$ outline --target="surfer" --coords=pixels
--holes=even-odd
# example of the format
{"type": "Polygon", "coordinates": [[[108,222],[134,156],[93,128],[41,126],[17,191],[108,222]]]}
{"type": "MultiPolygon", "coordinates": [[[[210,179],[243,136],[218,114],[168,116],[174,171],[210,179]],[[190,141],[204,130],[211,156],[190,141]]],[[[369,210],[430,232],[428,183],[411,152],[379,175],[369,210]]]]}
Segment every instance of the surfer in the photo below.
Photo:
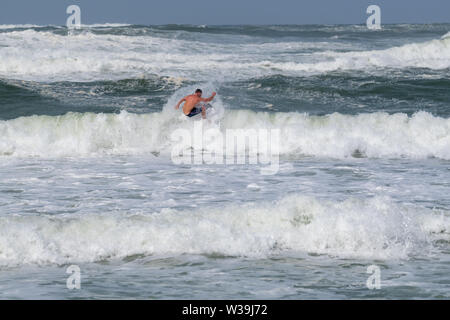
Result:
{"type": "Polygon", "coordinates": [[[175,107],[175,109],[179,109],[182,102],[185,102],[182,108],[183,112],[186,116],[191,117],[201,113],[203,119],[206,119],[206,108],[204,104],[200,106],[200,102],[209,102],[213,100],[217,92],[213,92],[209,98],[202,98],[202,89],[197,89],[194,94],[186,96],[181,99],[175,107]]]}

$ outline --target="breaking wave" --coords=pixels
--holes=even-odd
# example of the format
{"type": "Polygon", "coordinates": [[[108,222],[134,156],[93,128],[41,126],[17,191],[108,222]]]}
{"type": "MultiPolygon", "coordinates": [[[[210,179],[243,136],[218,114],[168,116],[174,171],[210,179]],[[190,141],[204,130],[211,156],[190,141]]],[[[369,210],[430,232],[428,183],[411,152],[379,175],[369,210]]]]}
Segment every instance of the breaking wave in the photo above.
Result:
{"type": "MultiPolygon", "coordinates": [[[[257,112],[245,110],[229,110],[216,122],[204,122],[203,132],[209,128],[217,129],[225,136],[228,129],[276,129],[280,130],[279,148],[281,155],[301,155],[321,157],[343,158],[355,156],[382,158],[398,158],[402,157],[419,158],[433,157],[450,160],[450,119],[438,117],[422,111],[409,116],[403,113],[391,114],[381,112],[355,115],[346,115],[335,113],[324,116],[314,116],[298,113],[279,113],[257,112]]],[[[167,110],[161,112],[145,114],[135,114],[124,111],[118,114],[75,113],[71,112],[61,116],[28,116],[0,122],[0,155],[25,157],[30,156],[50,157],[71,156],[90,156],[124,154],[143,154],[156,153],[170,155],[175,143],[171,136],[175,130],[180,128],[193,135],[196,121],[167,110]]],[[[214,141],[209,142],[205,140],[202,147],[207,151],[215,148],[214,141]]],[[[246,153],[245,145],[236,152],[246,153]]],[[[194,146],[186,144],[186,149],[194,146]]]]}
{"type": "Polygon", "coordinates": [[[179,211],[168,209],[156,213],[128,214],[117,212],[109,212],[102,214],[19,216],[0,216],[0,265],[43,264],[61,264],[75,262],[89,262],[138,255],[169,254],[216,254],[228,256],[264,257],[289,251],[295,251],[330,255],[342,257],[354,257],[384,259],[406,259],[415,255],[429,255],[434,241],[450,241],[450,221],[448,212],[398,204],[387,198],[381,197],[365,200],[351,198],[340,202],[325,201],[303,196],[293,195],[276,202],[229,206],[219,209],[204,208],[193,211],[179,211]]]}
{"type": "MultiPolygon", "coordinates": [[[[28,29],[24,30],[9,29],[14,26],[3,26],[4,31],[13,31],[0,33],[0,78],[40,81],[87,81],[120,79],[150,74],[156,74],[160,76],[183,77],[198,81],[206,78],[229,81],[277,74],[290,75],[300,75],[315,74],[339,70],[375,70],[379,68],[425,68],[437,70],[450,68],[450,38],[445,36],[440,39],[377,50],[361,51],[349,44],[332,41],[313,42],[289,41],[261,43],[241,40],[225,44],[211,43],[207,40],[174,38],[156,29],[142,30],[143,35],[127,35],[126,30],[121,30],[122,34],[97,34],[92,30],[109,25],[96,25],[86,28],[76,34],[69,36],[60,27],[53,31],[28,29]]],[[[129,28],[131,33],[135,31],[133,26],[120,28],[129,28]]]]}

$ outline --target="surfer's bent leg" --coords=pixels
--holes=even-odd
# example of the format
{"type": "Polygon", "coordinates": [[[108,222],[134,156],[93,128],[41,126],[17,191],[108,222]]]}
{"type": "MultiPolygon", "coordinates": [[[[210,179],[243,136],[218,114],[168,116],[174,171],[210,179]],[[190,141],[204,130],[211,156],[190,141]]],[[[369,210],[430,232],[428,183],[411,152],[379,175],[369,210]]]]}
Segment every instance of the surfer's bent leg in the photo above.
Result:
{"type": "Polygon", "coordinates": [[[204,105],[202,105],[202,118],[205,119],[206,119],[206,109],[204,105]]]}

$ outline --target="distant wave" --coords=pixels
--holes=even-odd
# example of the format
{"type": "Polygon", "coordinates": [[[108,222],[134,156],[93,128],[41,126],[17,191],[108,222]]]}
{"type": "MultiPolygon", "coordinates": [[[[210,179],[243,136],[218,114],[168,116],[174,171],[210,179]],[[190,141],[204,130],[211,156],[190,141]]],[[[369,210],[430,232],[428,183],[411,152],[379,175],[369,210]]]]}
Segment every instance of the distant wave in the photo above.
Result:
{"type": "MultiPolygon", "coordinates": [[[[341,158],[357,156],[385,158],[400,157],[419,158],[434,157],[450,160],[450,119],[437,117],[425,112],[419,112],[410,117],[405,114],[370,113],[357,115],[345,115],[337,113],[325,116],[313,116],[297,113],[270,113],[242,110],[238,111],[227,111],[219,124],[209,124],[210,127],[219,129],[223,134],[228,129],[281,129],[279,147],[281,154],[341,158]]],[[[155,152],[169,155],[175,143],[169,138],[175,129],[183,128],[193,132],[194,122],[182,115],[167,111],[147,114],[133,114],[123,111],[119,114],[72,113],[61,116],[28,116],[0,122],[0,154],[4,156],[39,156],[43,157],[74,156],[85,156],[109,154],[143,154],[155,152]]],[[[214,147],[213,142],[204,145],[206,152],[214,147]]],[[[245,149],[237,151],[245,153],[245,149]]]]}
{"type": "MultiPolygon", "coordinates": [[[[61,28],[61,26],[53,25],[46,25],[24,24],[0,24],[0,29],[24,29],[41,28],[45,28],[49,27],[54,28],[61,28]]],[[[93,28],[112,27],[122,27],[131,26],[130,24],[116,23],[105,23],[101,24],[81,24],[80,26],[83,28],[93,28]]]]}
{"type": "Polygon", "coordinates": [[[3,29],[28,29],[30,28],[45,27],[40,25],[26,24],[18,24],[14,25],[9,24],[8,26],[7,24],[1,25],[0,23],[0,30],[3,29]]]}
{"type": "Polygon", "coordinates": [[[256,64],[261,67],[277,69],[281,71],[285,71],[310,72],[314,73],[319,72],[326,72],[338,70],[363,70],[373,68],[406,68],[410,67],[421,68],[426,68],[438,70],[450,68],[450,37],[445,36],[441,39],[420,43],[414,43],[382,50],[343,52],[345,53],[329,51],[315,55],[327,57],[328,61],[313,63],[278,62],[264,61],[256,64]]]}
{"type": "Polygon", "coordinates": [[[98,24],[81,24],[80,26],[83,28],[95,28],[112,27],[124,27],[131,26],[131,24],[119,23],[102,23],[98,24]]]}
{"type": "MultiPolygon", "coordinates": [[[[139,76],[143,74],[156,74],[162,76],[183,77],[199,81],[206,79],[225,80],[245,79],[276,74],[291,75],[301,75],[316,74],[339,70],[377,70],[381,68],[425,68],[439,70],[450,68],[450,38],[446,37],[420,43],[414,43],[382,50],[356,51],[356,47],[335,41],[309,42],[297,41],[258,43],[211,43],[188,39],[178,39],[175,34],[171,37],[157,35],[155,30],[146,32],[142,35],[129,35],[124,31],[120,34],[94,34],[87,25],[85,29],[71,36],[50,31],[38,31],[31,29],[0,33],[1,46],[0,51],[0,78],[40,81],[87,81],[120,79],[139,76]],[[289,59],[277,57],[288,52],[308,52],[308,54],[292,55],[289,59]],[[190,50],[194,46],[196,50],[190,50]]],[[[91,28],[114,26],[114,24],[90,25],[91,28]]]]}

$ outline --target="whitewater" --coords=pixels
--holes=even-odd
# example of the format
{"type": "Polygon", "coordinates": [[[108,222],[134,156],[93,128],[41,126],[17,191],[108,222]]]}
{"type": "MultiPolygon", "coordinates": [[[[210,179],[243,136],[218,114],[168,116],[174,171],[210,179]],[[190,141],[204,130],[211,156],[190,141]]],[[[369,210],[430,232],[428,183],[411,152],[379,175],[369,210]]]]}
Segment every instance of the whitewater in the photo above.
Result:
{"type": "MultiPolygon", "coordinates": [[[[375,33],[362,26],[197,26],[193,25],[141,26],[111,23],[84,26],[71,32],[62,26],[0,25],[0,289],[0,298],[167,298],[222,299],[379,298],[381,293],[366,289],[367,268],[374,264],[381,269],[382,299],[449,298],[450,245],[450,25],[387,25],[375,33]],[[226,142],[208,138],[205,131],[213,130],[225,137],[229,130],[279,130],[279,168],[275,174],[261,175],[261,165],[249,163],[174,163],[172,151],[181,144],[172,135],[179,129],[203,143],[184,143],[180,148],[187,154],[211,154],[226,142]],[[186,117],[174,107],[178,100],[200,87],[206,97],[214,91],[218,92],[207,120],[186,117]],[[69,265],[79,266],[85,281],[77,292],[65,288],[66,270],[69,265]],[[201,123],[203,130],[199,135],[195,128],[201,123]]],[[[245,157],[249,151],[246,145],[236,145],[236,157],[245,157]]]]}
{"type": "MultiPolygon", "coordinates": [[[[53,31],[42,30],[38,27],[26,26],[27,28],[2,34],[2,63],[0,67],[0,75],[9,78],[44,81],[69,80],[88,81],[113,78],[120,79],[148,74],[168,75],[202,81],[206,78],[218,79],[255,77],[273,74],[310,74],[340,70],[363,70],[380,68],[426,68],[440,70],[449,68],[450,38],[444,35],[440,38],[421,42],[371,50],[362,50],[353,44],[343,44],[336,41],[314,41],[302,42],[287,40],[281,42],[257,40],[249,43],[240,43],[245,40],[243,35],[237,37],[239,41],[228,43],[220,43],[221,36],[208,42],[188,37],[168,35],[151,36],[152,29],[137,32],[133,29],[117,34],[93,34],[90,27],[76,34],[66,34],[57,28],[53,31]],[[307,57],[295,55],[302,50],[315,50],[307,57]],[[195,50],[185,50],[193,45],[195,50]],[[293,53],[294,59],[285,53],[293,53]]],[[[107,25],[99,29],[111,28],[107,25]]]]}
{"type": "MultiPolygon", "coordinates": [[[[335,113],[325,116],[310,116],[306,114],[290,113],[257,113],[250,111],[229,111],[219,124],[206,125],[204,130],[216,128],[225,135],[227,129],[267,129],[282,128],[279,149],[281,155],[303,155],[339,158],[351,157],[357,152],[361,156],[382,158],[403,157],[422,158],[433,157],[450,160],[450,119],[436,117],[426,112],[418,112],[409,117],[405,114],[392,114],[382,113],[351,115],[343,115],[335,113]]],[[[69,113],[62,116],[30,116],[0,122],[0,133],[2,137],[0,148],[0,154],[6,156],[39,156],[43,157],[84,156],[107,154],[127,155],[161,153],[169,157],[177,142],[170,136],[177,128],[182,128],[194,135],[194,122],[182,117],[174,117],[169,113],[157,113],[138,115],[123,111],[119,114],[69,113]]],[[[216,149],[210,142],[205,140],[202,145],[206,152],[210,149],[216,149]]],[[[237,152],[245,156],[245,144],[237,152]]],[[[195,148],[195,144],[191,143],[183,147],[184,149],[195,148]]]]}

